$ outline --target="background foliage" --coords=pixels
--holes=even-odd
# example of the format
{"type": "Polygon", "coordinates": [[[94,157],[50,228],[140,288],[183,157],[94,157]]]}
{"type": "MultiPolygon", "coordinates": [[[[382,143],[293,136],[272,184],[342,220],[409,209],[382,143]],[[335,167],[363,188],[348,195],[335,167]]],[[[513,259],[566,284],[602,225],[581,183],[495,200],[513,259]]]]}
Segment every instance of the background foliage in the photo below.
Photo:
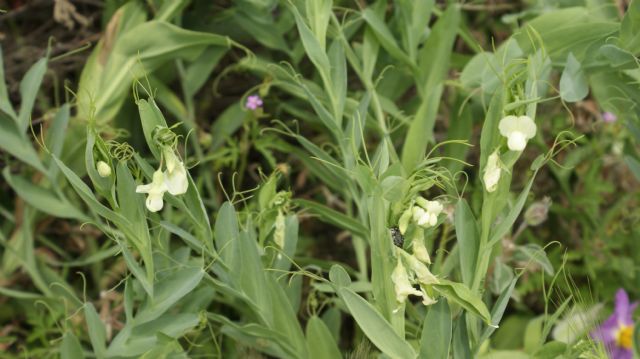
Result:
{"type": "MultiPolygon", "coordinates": [[[[274,0],[199,1],[63,1],[53,2],[0,1],[0,161],[2,168],[0,203],[0,346],[3,357],[241,357],[328,358],[347,357],[520,358],[589,357],[603,351],[578,329],[575,340],[561,340],[551,330],[572,310],[610,301],[617,288],[627,288],[631,297],[640,298],[638,264],[640,151],[639,99],[640,3],[602,0],[497,2],[274,0]],[[432,262],[429,269],[440,281],[428,290],[439,302],[427,307],[414,300],[398,304],[391,276],[399,258],[388,230],[397,225],[403,211],[419,195],[445,204],[437,226],[423,232],[432,262]],[[172,125],[180,140],[177,150],[189,170],[189,190],[182,196],[166,195],[164,211],[148,212],[135,185],[149,182],[162,157],[154,130],[172,125]],[[524,152],[508,151],[497,127],[500,119],[510,114],[531,116],[539,129],[524,152]],[[486,192],[481,178],[489,155],[497,149],[506,168],[495,193],[486,192]],[[260,95],[265,105],[253,111],[244,107],[248,95],[260,95]],[[103,178],[95,167],[99,160],[109,164],[112,174],[103,178]],[[616,122],[602,120],[605,112],[615,115],[616,122]]],[[[404,249],[414,248],[411,228],[404,249]]]]}

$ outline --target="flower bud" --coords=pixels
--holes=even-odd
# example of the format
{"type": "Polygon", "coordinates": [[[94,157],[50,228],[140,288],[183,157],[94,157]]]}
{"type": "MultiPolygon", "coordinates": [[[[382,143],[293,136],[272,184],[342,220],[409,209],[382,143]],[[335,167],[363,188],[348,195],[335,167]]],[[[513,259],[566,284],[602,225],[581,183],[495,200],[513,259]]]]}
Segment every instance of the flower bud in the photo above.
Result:
{"type": "Polygon", "coordinates": [[[486,191],[490,193],[496,191],[498,184],[501,174],[501,169],[499,163],[499,159],[498,150],[497,150],[489,156],[484,170],[483,179],[486,191]]]}
{"type": "Polygon", "coordinates": [[[112,172],[111,168],[106,162],[102,161],[98,161],[97,164],[97,171],[100,176],[104,178],[108,177],[110,176],[112,172]]]}
{"type": "Polygon", "coordinates": [[[551,201],[549,197],[545,197],[540,201],[534,202],[526,211],[524,215],[525,222],[530,226],[536,226],[542,223],[547,219],[548,215],[548,211],[551,204],[551,201]]]}

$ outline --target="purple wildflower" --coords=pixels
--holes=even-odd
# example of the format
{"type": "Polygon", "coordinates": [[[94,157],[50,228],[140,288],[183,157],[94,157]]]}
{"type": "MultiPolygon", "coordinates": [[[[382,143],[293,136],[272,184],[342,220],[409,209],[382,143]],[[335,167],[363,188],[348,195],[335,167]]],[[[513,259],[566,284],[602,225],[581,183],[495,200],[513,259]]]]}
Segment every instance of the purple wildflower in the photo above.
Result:
{"type": "Polygon", "coordinates": [[[592,338],[602,342],[605,346],[609,354],[611,359],[633,359],[633,349],[632,341],[634,326],[632,316],[633,312],[637,306],[639,302],[629,303],[629,297],[624,289],[620,289],[616,292],[614,313],[597,328],[591,334],[592,338]]]}
{"type": "Polygon", "coordinates": [[[612,123],[616,121],[617,120],[617,116],[613,113],[609,112],[604,112],[602,115],[603,121],[607,123],[612,123]]]}
{"type": "Polygon", "coordinates": [[[251,110],[255,110],[260,107],[262,107],[263,103],[262,99],[257,95],[252,95],[247,98],[247,100],[245,106],[246,108],[251,110]]]}

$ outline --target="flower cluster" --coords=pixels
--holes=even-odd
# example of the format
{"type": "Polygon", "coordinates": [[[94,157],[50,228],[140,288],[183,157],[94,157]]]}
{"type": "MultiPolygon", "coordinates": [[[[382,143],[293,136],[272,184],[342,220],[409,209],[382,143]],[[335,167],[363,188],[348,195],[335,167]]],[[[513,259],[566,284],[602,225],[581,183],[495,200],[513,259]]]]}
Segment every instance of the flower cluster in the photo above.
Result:
{"type": "Polygon", "coordinates": [[[438,220],[438,215],[442,212],[443,208],[442,204],[438,201],[429,201],[422,197],[418,197],[413,204],[409,206],[409,208],[404,211],[399,221],[399,228],[401,233],[404,235],[411,220],[417,225],[423,228],[427,228],[435,226],[438,220]]]}
{"type": "Polygon", "coordinates": [[[439,283],[438,279],[430,272],[426,265],[414,256],[409,254],[400,248],[396,248],[396,251],[398,259],[397,264],[392,274],[391,278],[395,289],[397,302],[401,304],[405,302],[409,295],[422,297],[424,305],[430,305],[436,302],[429,294],[429,286],[435,284],[439,283]],[[418,285],[420,290],[414,288],[414,284],[418,285]],[[406,262],[408,270],[403,263],[406,262]]]}
{"type": "Polygon", "coordinates": [[[247,98],[247,100],[245,104],[245,108],[252,110],[255,110],[263,106],[263,102],[260,96],[256,95],[252,95],[247,98]]]}
{"type": "Polygon", "coordinates": [[[411,295],[422,297],[425,306],[436,302],[429,294],[429,286],[438,283],[438,279],[429,271],[427,265],[431,263],[430,257],[424,242],[424,229],[436,226],[438,222],[438,217],[443,210],[443,205],[438,200],[430,201],[418,196],[404,211],[400,217],[398,227],[400,234],[410,233],[413,255],[409,254],[401,248],[396,248],[397,264],[392,274],[397,303],[404,303],[407,297],[411,295]],[[420,290],[416,289],[413,285],[418,285],[420,290]]]}
{"type": "Polygon", "coordinates": [[[162,160],[160,167],[154,173],[151,183],[137,186],[136,193],[143,193],[147,194],[146,205],[149,211],[154,212],[160,211],[163,207],[163,198],[165,191],[173,195],[180,195],[186,193],[188,186],[188,181],[187,172],[184,163],[178,157],[173,146],[165,145],[162,149],[162,154],[163,160],[167,168],[162,172],[162,160]]]}

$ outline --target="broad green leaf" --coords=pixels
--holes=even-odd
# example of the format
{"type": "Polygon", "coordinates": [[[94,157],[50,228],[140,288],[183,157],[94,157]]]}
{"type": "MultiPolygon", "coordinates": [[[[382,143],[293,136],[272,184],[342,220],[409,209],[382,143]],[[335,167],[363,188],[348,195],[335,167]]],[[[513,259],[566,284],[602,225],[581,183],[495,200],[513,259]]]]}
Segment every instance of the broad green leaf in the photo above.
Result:
{"type": "Polygon", "coordinates": [[[463,282],[467,285],[471,285],[476,266],[480,239],[476,224],[476,220],[471,209],[465,200],[461,197],[456,205],[454,218],[455,222],[456,237],[458,243],[460,258],[460,263],[463,282]]]}
{"type": "MultiPolygon", "coordinates": [[[[65,136],[70,117],[70,108],[69,104],[65,104],[58,109],[46,134],[46,138],[45,142],[47,147],[51,154],[60,157],[64,146],[65,136]]],[[[51,178],[55,178],[58,168],[49,157],[46,162],[49,166],[49,171],[51,178]]]]}
{"type": "Polygon", "coordinates": [[[12,106],[10,102],[6,85],[4,70],[4,60],[3,62],[4,57],[1,45],[0,47],[0,111],[4,112],[13,119],[16,120],[16,115],[12,106]]]}
{"type": "Polygon", "coordinates": [[[211,46],[227,48],[231,47],[231,41],[226,37],[209,33],[190,31],[162,21],[149,21],[128,29],[114,39],[112,33],[107,33],[94,51],[90,65],[85,66],[81,78],[78,93],[78,107],[81,117],[88,117],[91,109],[91,104],[95,105],[95,116],[98,121],[105,121],[114,117],[125,99],[134,79],[141,80],[144,85],[144,76],[149,74],[165,63],[177,59],[194,60],[200,56],[205,49],[211,46]],[[107,48],[105,44],[106,40],[115,42],[112,48],[107,48]]]}
{"type": "Polygon", "coordinates": [[[75,173],[56,157],[54,156],[54,160],[61,170],[76,192],[89,207],[89,208],[108,220],[116,224],[121,228],[126,228],[131,225],[128,220],[120,215],[114,212],[100,203],[95,197],[90,189],[75,173]]]}
{"type": "Polygon", "coordinates": [[[561,62],[565,60],[570,52],[579,60],[585,60],[593,56],[593,52],[606,42],[609,37],[619,30],[619,23],[612,21],[604,21],[596,14],[585,7],[569,7],[546,12],[526,24],[523,30],[513,37],[517,40],[524,53],[533,53],[541,44],[537,41],[532,41],[532,37],[542,39],[542,44],[553,62],[561,62]]]}
{"type": "Polygon", "coordinates": [[[428,143],[433,142],[433,129],[443,89],[443,83],[449,68],[449,61],[457,32],[451,29],[457,29],[460,19],[460,12],[457,6],[451,5],[437,22],[420,52],[418,65],[420,70],[417,74],[417,84],[422,100],[420,105],[408,129],[402,151],[402,162],[405,169],[410,172],[423,160],[428,143]]]}
{"type": "Polygon", "coordinates": [[[179,314],[167,314],[153,321],[131,329],[127,328],[120,331],[116,337],[110,344],[106,353],[108,358],[115,357],[138,357],[148,351],[158,346],[161,339],[159,339],[160,334],[176,339],[184,335],[194,328],[199,323],[200,319],[198,313],[181,313],[179,314]]]}
{"type": "Polygon", "coordinates": [[[35,151],[31,142],[24,133],[19,130],[16,122],[3,112],[0,110],[0,148],[25,163],[44,173],[46,171],[40,160],[39,156],[36,151],[35,151]]]}
{"type": "Polygon", "coordinates": [[[337,359],[342,358],[342,356],[337,345],[325,323],[318,316],[312,316],[307,323],[306,334],[309,358],[314,359],[337,359]]]}
{"type": "Polygon", "coordinates": [[[419,74],[417,85],[423,99],[427,99],[434,94],[438,94],[438,98],[440,97],[436,88],[446,77],[450,66],[450,60],[454,43],[458,33],[458,29],[460,21],[460,9],[458,5],[452,4],[446,10],[437,21],[433,27],[426,41],[423,45],[418,55],[418,60],[419,74]]]}
{"type": "Polygon", "coordinates": [[[617,46],[610,44],[602,45],[598,51],[598,55],[604,58],[612,67],[623,70],[629,70],[637,68],[636,59],[634,55],[628,51],[624,50],[617,46]]]}
{"type": "Polygon", "coordinates": [[[516,254],[513,256],[518,259],[515,260],[520,260],[524,262],[532,261],[538,265],[549,275],[553,275],[554,273],[553,265],[552,265],[543,248],[539,245],[535,243],[529,243],[524,245],[518,246],[516,249],[516,254]],[[525,258],[517,258],[523,256],[525,258]]]}
{"type": "Polygon", "coordinates": [[[154,131],[159,127],[167,127],[167,124],[162,113],[152,98],[148,101],[143,99],[138,100],[137,104],[145,139],[149,148],[157,159],[161,159],[161,150],[153,139],[154,131]]]}
{"type": "Polygon", "coordinates": [[[465,359],[472,358],[470,345],[467,330],[466,320],[466,316],[464,313],[457,318],[455,325],[453,337],[453,345],[452,350],[454,359],[465,359]]]}
{"type": "MultiPolygon", "coordinates": [[[[186,68],[184,80],[183,78],[186,95],[187,96],[193,97],[204,85],[220,60],[227,52],[229,48],[221,47],[210,47],[204,51],[197,59],[186,68]]],[[[216,123],[219,121],[220,117],[217,118],[216,123]]]]}
{"type": "Polygon", "coordinates": [[[318,0],[314,1],[305,1],[305,12],[312,32],[320,45],[320,49],[324,51],[326,48],[326,33],[332,9],[332,0],[318,0]]]}
{"type": "Polygon", "coordinates": [[[396,333],[389,323],[377,312],[375,308],[364,299],[351,290],[343,287],[338,290],[339,296],[345,303],[349,311],[356,321],[360,328],[374,345],[385,354],[392,358],[405,359],[416,358],[417,356],[412,347],[396,333]]]}
{"type": "Polygon", "coordinates": [[[330,77],[331,67],[329,59],[326,54],[323,47],[314,34],[305,22],[295,5],[291,4],[290,3],[289,8],[294,15],[298,31],[300,35],[300,39],[307,55],[318,71],[323,81],[323,83],[327,92],[331,92],[332,85],[330,77]]]}
{"type": "Polygon", "coordinates": [[[329,277],[332,283],[339,287],[347,287],[351,285],[351,281],[350,277],[346,271],[342,266],[336,264],[332,266],[329,273],[329,277]]]}
{"type": "Polygon", "coordinates": [[[92,303],[85,303],[84,308],[85,317],[87,325],[88,332],[93,349],[95,354],[98,359],[105,358],[106,350],[106,331],[104,325],[95,309],[92,303]]]}
{"type": "Polygon", "coordinates": [[[18,174],[12,175],[9,167],[6,167],[2,172],[7,182],[21,198],[35,208],[45,213],[62,218],[73,218],[82,221],[89,221],[88,217],[83,213],[70,204],[66,198],[61,198],[54,192],[50,189],[47,189],[24,178],[18,174]]]}
{"type": "Polygon", "coordinates": [[[60,348],[61,359],[81,359],[85,358],[82,347],[79,340],[73,333],[69,331],[64,334],[60,348]]]}
{"type": "Polygon", "coordinates": [[[237,243],[239,235],[239,230],[235,211],[233,207],[229,202],[225,202],[220,208],[218,212],[214,228],[214,232],[216,249],[225,263],[230,266],[235,260],[237,243]]]}
{"type": "Polygon", "coordinates": [[[159,318],[179,300],[193,291],[200,282],[204,275],[203,270],[199,267],[185,267],[164,278],[155,285],[153,298],[148,298],[135,315],[135,324],[139,325],[159,318]]]}
{"type": "Polygon", "coordinates": [[[518,279],[516,276],[511,282],[509,286],[506,287],[495,302],[491,311],[491,326],[487,326],[482,333],[478,343],[482,344],[489,338],[500,324],[505,310],[508,304],[518,279]]]}
{"type": "Polygon", "coordinates": [[[26,131],[30,124],[31,115],[33,111],[34,104],[47,68],[48,59],[45,56],[35,63],[28,71],[20,83],[20,88],[21,102],[18,117],[18,129],[22,132],[26,131]]]}
{"type": "Polygon", "coordinates": [[[581,66],[580,62],[576,59],[572,53],[569,53],[564,70],[563,71],[560,80],[560,95],[563,100],[567,102],[576,102],[585,98],[588,94],[589,89],[587,79],[581,66]]]}
{"type": "Polygon", "coordinates": [[[437,359],[449,359],[450,345],[452,337],[452,319],[450,310],[446,299],[441,299],[435,304],[431,305],[424,321],[421,337],[420,346],[420,358],[437,359]]]}
{"type": "Polygon", "coordinates": [[[439,283],[433,285],[433,288],[448,299],[458,304],[466,310],[482,319],[485,323],[490,324],[491,322],[491,317],[487,308],[482,299],[472,292],[468,287],[463,284],[449,281],[443,279],[439,279],[439,283]]]}
{"type": "Polygon", "coordinates": [[[618,40],[619,45],[624,48],[635,54],[640,53],[640,1],[635,0],[630,2],[627,11],[624,16],[620,25],[620,34],[618,40]]]}
{"type": "Polygon", "coordinates": [[[415,67],[415,65],[408,56],[398,45],[393,35],[385,23],[372,8],[368,7],[362,11],[362,17],[367,23],[372,30],[381,45],[391,56],[409,66],[415,67]]]}
{"type": "Polygon", "coordinates": [[[338,41],[334,41],[331,46],[328,53],[331,67],[331,80],[333,87],[333,91],[330,93],[335,97],[332,99],[333,107],[333,114],[339,126],[341,125],[347,94],[347,85],[348,77],[347,73],[346,60],[342,43],[338,41]]]}

